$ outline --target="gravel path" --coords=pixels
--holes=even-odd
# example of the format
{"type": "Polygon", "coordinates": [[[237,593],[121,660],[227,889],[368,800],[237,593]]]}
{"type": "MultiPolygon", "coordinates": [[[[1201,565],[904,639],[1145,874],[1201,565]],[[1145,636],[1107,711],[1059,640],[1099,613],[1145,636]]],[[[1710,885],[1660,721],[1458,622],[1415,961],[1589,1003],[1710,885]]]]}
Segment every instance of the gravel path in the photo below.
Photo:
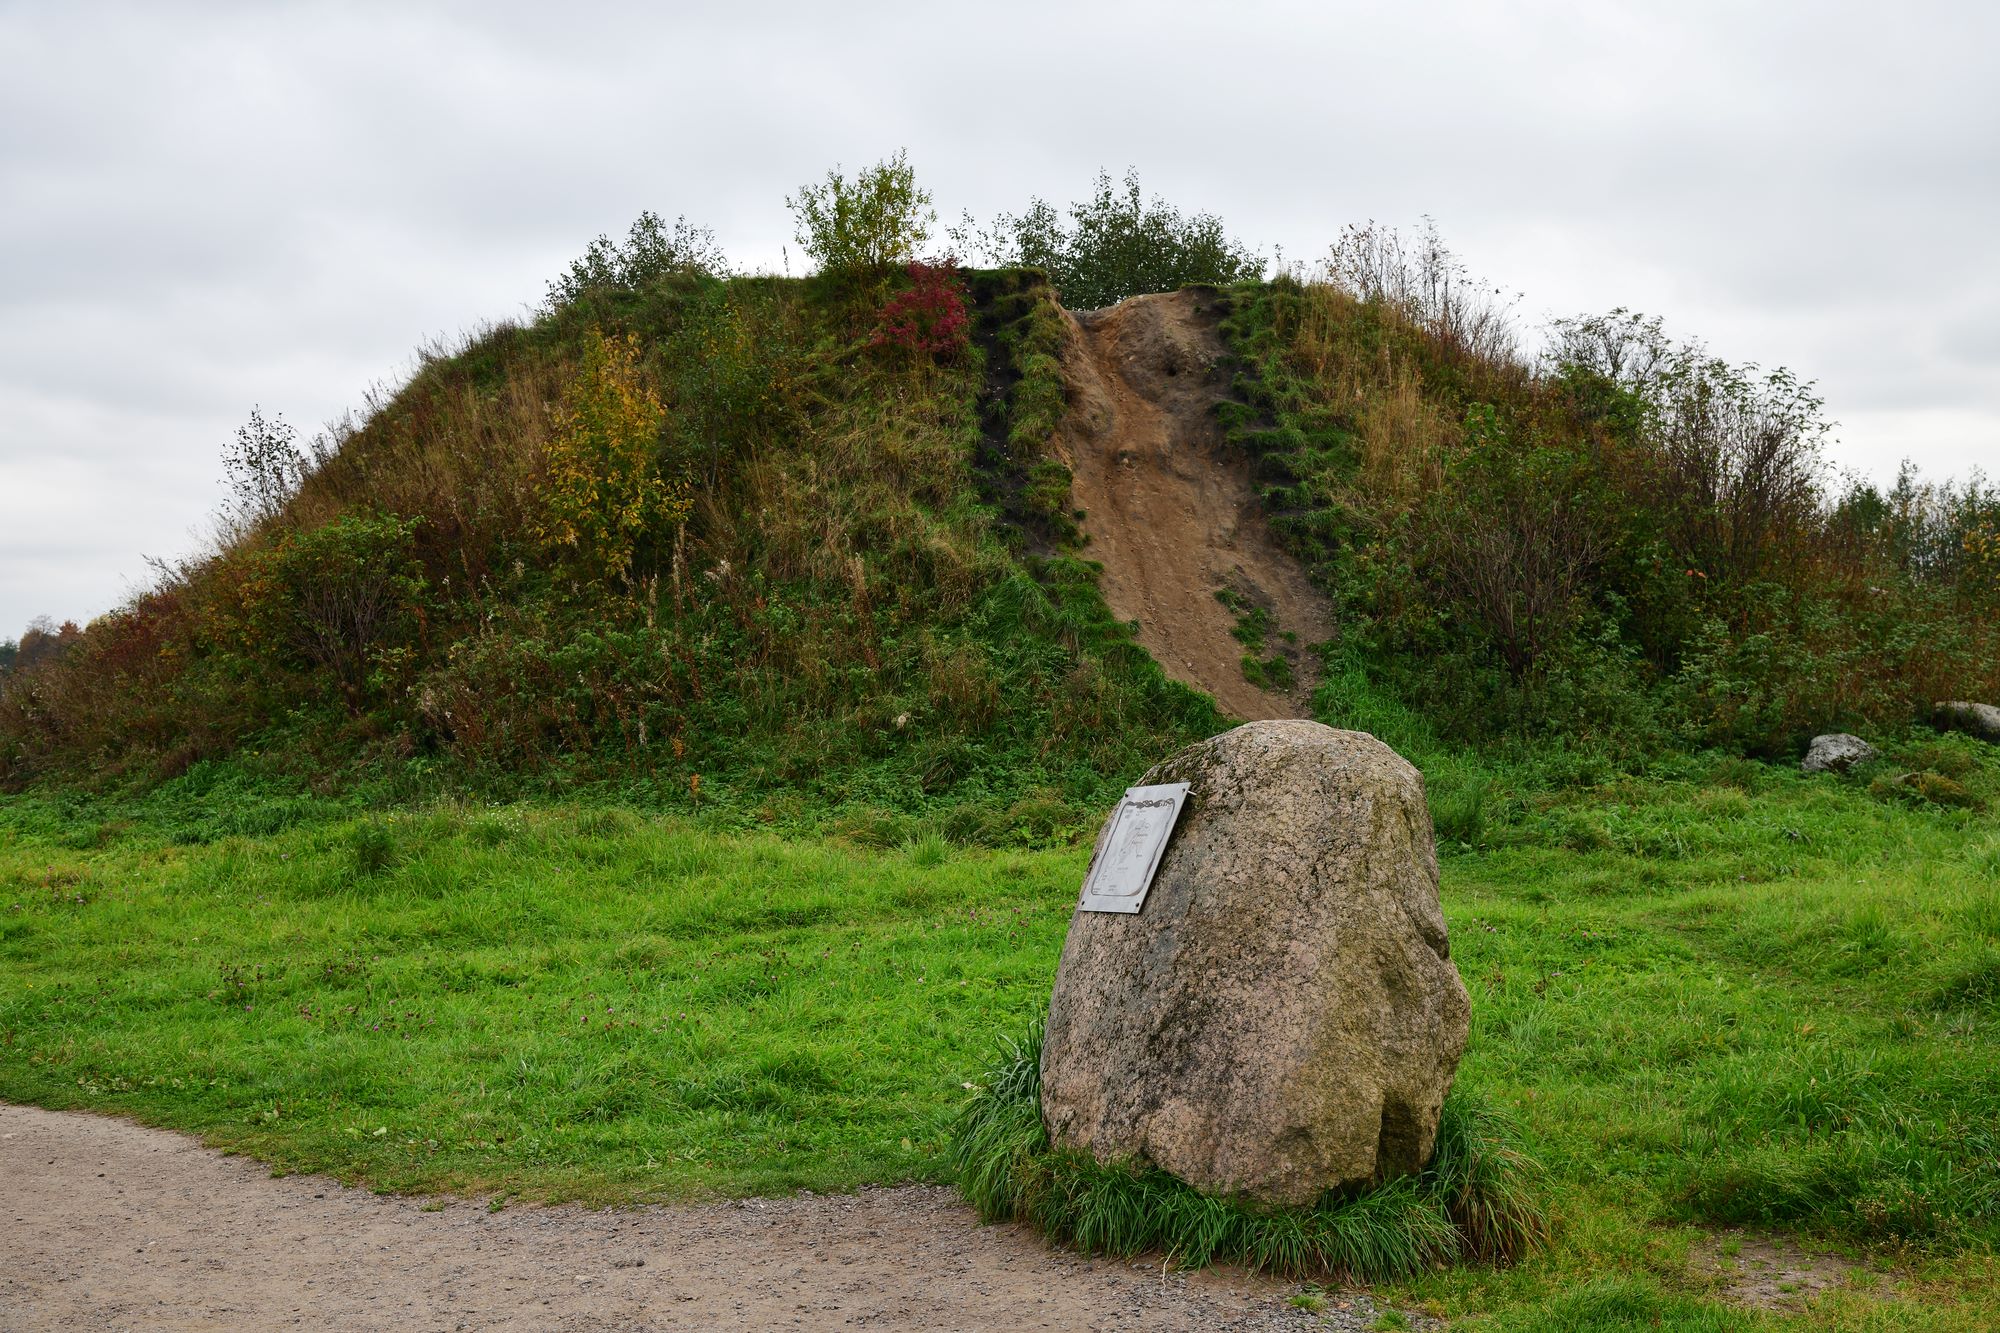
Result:
{"type": "Polygon", "coordinates": [[[1377,1312],[1364,1294],[1333,1296],[1317,1315],[1287,1305],[1296,1287],[1229,1270],[1190,1274],[1052,1250],[1020,1227],[982,1227],[949,1190],[913,1187],[687,1207],[600,1211],[516,1206],[492,1214],[479,1202],[382,1197],[316,1177],[271,1178],[256,1162],[213,1153],[189,1138],[109,1118],[0,1104],[0,1329],[736,1330],[740,1329],[1005,1330],[1343,1330],[1368,1328],[1377,1312]]]}

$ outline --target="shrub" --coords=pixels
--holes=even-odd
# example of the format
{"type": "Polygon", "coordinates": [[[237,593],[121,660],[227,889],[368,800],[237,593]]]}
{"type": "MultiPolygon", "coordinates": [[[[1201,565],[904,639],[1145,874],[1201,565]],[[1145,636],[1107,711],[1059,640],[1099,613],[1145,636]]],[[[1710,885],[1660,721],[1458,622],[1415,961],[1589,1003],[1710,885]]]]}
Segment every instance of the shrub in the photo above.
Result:
{"type": "Polygon", "coordinates": [[[911,284],[888,299],[880,311],[871,345],[899,350],[911,357],[942,362],[956,361],[969,347],[970,325],[963,289],[955,263],[948,260],[940,265],[912,261],[906,268],[911,284]]]}
{"type": "Polygon", "coordinates": [[[1311,1208],[1274,1210],[1202,1194],[1164,1172],[1137,1164],[1109,1164],[1051,1147],[1040,1113],[1041,1030],[1038,1024],[1022,1040],[1005,1040],[1003,1056],[960,1117],[953,1150],[962,1191],[984,1220],[1030,1221],[1052,1238],[1088,1251],[1129,1255],[1154,1249],[1189,1267],[1233,1261],[1288,1277],[1332,1276],[1359,1282],[1394,1280],[1454,1261],[1507,1262],[1535,1251],[1547,1238],[1548,1222],[1534,1192],[1537,1167],[1514,1146],[1512,1127],[1499,1113],[1459,1088],[1447,1096],[1431,1164],[1421,1173],[1354,1196],[1329,1196],[1311,1208]]]}
{"type": "Polygon", "coordinates": [[[583,301],[596,294],[637,294],[672,276],[720,277],[728,264],[711,231],[689,224],[683,215],[669,227],[656,213],[647,210],[634,221],[622,245],[601,234],[565,274],[550,283],[546,305],[551,312],[583,301]]]}
{"type": "Polygon", "coordinates": [[[1448,469],[1444,486],[1418,511],[1409,542],[1419,568],[1427,571],[1432,604],[1475,625],[1516,678],[1523,676],[1567,640],[1613,540],[1599,514],[1588,467],[1570,451],[1511,440],[1491,406],[1481,404],[1468,413],[1465,448],[1448,469]]]}
{"type": "Polygon", "coordinates": [[[700,494],[721,486],[728,463],[796,432],[803,424],[796,399],[804,376],[804,335],[785,305],[769,288],[741,282],[700,290],[678,304],[676,326],[664,337],[648,364],[657,374],[668,416],[661,473],[669,482],[685,480],[700,494]]]}
{"type": "Polygon", "coordinates": [[[420,625],[422,599],[428,584],[411,550],[416,522],[387,514],[362,512],[340,517],[318,528],[285,532],[273,545],[248,557],[248,571],[241,589],[251,659],[267,655],[294,667],[323,670],[353,711],[386,693],[393,679],[407,669],[410,643],[420,625]]]}
{"type": "Polygon", "coordinates": [[[1798,579],[1794,583],[1762,582],[1706,594],[1713,610],[1681,650],[1681,665],[1669,682],[1670,702],[1686,728],[1700,739],[1761,754],[1783,753],[1811,735],[1831,729],[1904,724],[1928,709],[1929,703],[1963,684],[1977,689],[2000,679],[1993,626],[1933,592],[1896,584],[1850,591],[1798,579]]]}
{"type": "Polygon", "coordinates": [[[1537,733],[1637,750],[1691,741],[1774,755],[1825,729],[1903,726],[1931,700],[2000,689],[2000,625],[1987,553],[2000,509],[1982,482],[1928,487],[1907,474],[1887,493],[1859,486],[1833,501],[1819,456],[1828,427],[1813,386],[1786,373],[1724,363],[1630,311],[1558,323],[1546,355],[1531,364],[1516,351],[1503,307],[1440,245],[1433,227],[1410,239],[1372,225],[1348,230],[1320,281],[1280,280],[1235,292],[1223,332],[1245,368],[1222,412],[1232,440],[1251,456],[1271,525],[1340,601],[1349,652],[1362,670],[1446,733],[1469,739],[1537,733]]]}
{"type": "Polygon", "coordinates": [[[535,531],[547,547],[564,555],[580,568],[609,579],[626,577],[639,542],[662,525],[683,522],[692,504],[686,487],[670,485],[660,476],[657,456],[666,413],[657,395],[641,378],[638,367],[639,345],[635,336],[608,337],[594,328],[586,337],[581,364],[565,392],[555,433],[547,448],[543,509],[535,531]]]}
{"type": "Polygon", "coordinates": [[[836,169],[828,172],[822,184],[807,184],[785,200],[797,220],[796,240],[824,274],[880,276],[894,266],[917,259],[936,219],[929,193],[919,188],[903,149],[894,155],[848,180],[836,169]]]}
{"type": "Polygon", "coordinates": [[[1768,574],[1806,549],[1800,540],[1821,527],[1823,490],[1820,448],[1830,429],[1813,386],[1781,368],[1766,372],[1753,365],[1732,365],[1709,355],[1699,343],[1669,343],[1658,322],[1621,310],[1605,316],[1557,322],[1551,359],[1572,382],[1588,376],[1631,391],[1634,410],[1626,425],[1641,450],[1635,483],[1664,520],[1664,530],[1679,562],[1708,580],[1750,581],[1768,574]]]}
{"type": "Polygon", "coordinates": [[[1067,224],[1050,203],[1035,198],[1021,215],[1002,215],[983,232],[968,221],[954,233],[954,239],[1002,264],[1040,268],[1047,272],[1065,304],[1077,309],[1108,306],[1130,295],[1173,290],[1192,283],[1224,284],[1259,276],[1264,261],[1228,235],[1221,219],[1210,213],[1185,214],[1156,195],[1149,204],[1143,196],[1136,170],[1128,170],[1120,187],[1100,170],[1090,198],[1071,205],[1067,224]]]}
{"type": "Polygon", "coordinates": [[[1434,221],[1427,216],[1411,235],[1372,221],[1347,226],[1329,253],[1325,268],[1326,280],[1353,299],[1395,311],[1456,356],[1500,361],[1514,356],[1514,336],[1508,306],[1497,289],[1475,277],[1445,243],[1434,221]]]}
{"type": "Polygon", "coordinates": [[[1930,770],[1878,776],[1870,784],[1869,791],[1878,798],[1901,800],[1912,804],[1945,806],[1979,811],[1985,808],[1985,800],[1954,778],[1930,770]]]}
{"type": "Polygon", "coordinates": [[[533,770],[562,755],[583,756],[605,745],[643,748],[677,733],[684,722],[680,702],[692,671],[674,661],[674,639],[662,629],[620,623],[619,611],[631,615],[629,600],[622,606],[577,607],[568,623],[554,624],[511,612],[450,646],[446,658],[423,676],[417,699],[423,719],[468,764],[503,771],[533,770]]]}

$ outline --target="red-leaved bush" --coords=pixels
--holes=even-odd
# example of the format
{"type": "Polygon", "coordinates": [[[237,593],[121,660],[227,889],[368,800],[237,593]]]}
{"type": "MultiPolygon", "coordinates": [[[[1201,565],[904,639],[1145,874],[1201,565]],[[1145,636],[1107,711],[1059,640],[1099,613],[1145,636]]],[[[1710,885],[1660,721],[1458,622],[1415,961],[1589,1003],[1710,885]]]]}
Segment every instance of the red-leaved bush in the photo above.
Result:
{"type": "Polygon", "coordinates": [[[969,321],[962,283],[954,261],[933,264],[915,260],[906,267],[911,285],[891,297],[880,311],[871,345],[897,348],[915,355],[943,361],[955,360],[969,346],[969,321]]]}

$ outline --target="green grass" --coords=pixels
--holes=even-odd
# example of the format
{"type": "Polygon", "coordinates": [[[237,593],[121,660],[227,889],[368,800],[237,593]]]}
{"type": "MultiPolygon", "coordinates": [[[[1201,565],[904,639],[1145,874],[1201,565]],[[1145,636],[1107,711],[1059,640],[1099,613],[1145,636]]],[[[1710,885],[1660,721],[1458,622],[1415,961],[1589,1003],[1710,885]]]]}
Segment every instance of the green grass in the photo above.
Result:
{"type": "Polygon", "coordinates": [[[1230,632],[1246,650],[1239,662],[1246,681],[1259,688],[1279,692],[1290,692],[1297,682],[1290,661],[1279,652],[1263,655],[1263,650],[1274,628],[1268,610],[1251,602],[1233,589],[1223,588],[1215,591],[1216,599],[1235,616],[1236,623],[1230,632]]]}
{"type": "Polygon", "coordinates": [[[722,834],[609,809],[565,811],[455,808],[311,824],[265,839],[230,837],[196,847],[126,836],[86,855],[10,829],[0,859],[0,1096],[58,1106],[99,1106],[196,1132],[290,1170],[320,1170],[385,1188],[487,1190],[599,1201],[850,1186],[868,1180],[948,1179],[943,1130],[963,1094],[949,1072],[974,1067],[998,1024],[1024,1022],[1046,1002],[1047,962],[1060,943],[1072,890],[1073,851],[968,855],[934,837],[882,854],[841,844],[722,834]]]}
{"type": "MultiPolygon", "coordinates": [[[[849,839],[734,832],[623,809],[443,806],[356,816],[327,803],[220,787],[201,822],[188,805],[106,810],[48,797],[0,805],[0,1097],[130,1114],[272,1162],[386,1188],[615,1201],[955,1179],[950,1134],[999,1041],[1043,1014],[1085,847],[979,849],[916,825],[872,848],[849,839]]],[[[1808,779],[1778,767],[1694,757],[1637,777],[1597,771],[1590,757],[1543,750],[1510,765],[1441,756],[1423,762],[1460,835],[1443,843],[1443,891],[1455,960],[1473,996],[1474,1028],[1458,1087],[1518,1122],[1525,1150],[1543,1164],[1554,1236],[1547,1250],[1517,1265],[1451,1267],[1400,1281],[1387,1296],[1437,1312],[1487,1314],[1492,1328],[1756,1329],[1773,1321],[1720,1307],[1689,1251],[1704,1227],[1737,1222],[1799,1231],[1887,1269],[1875,1295],[1821,1298],[1812,1328],[1984,1328],[2000,1317],[2000,1040],[2000,822],[1989,812],[1872,794],[1870,774],[1808,779]]],[[[1953,738],[1938,753],[1891,745],[1891,767],[1940,771],[1990,797],[1999,776],[1992,754],[1953,738]]],[[[1383,712],[1361,720],[1416,755],[1428,754],[1412,720],[1383,712]]]]}

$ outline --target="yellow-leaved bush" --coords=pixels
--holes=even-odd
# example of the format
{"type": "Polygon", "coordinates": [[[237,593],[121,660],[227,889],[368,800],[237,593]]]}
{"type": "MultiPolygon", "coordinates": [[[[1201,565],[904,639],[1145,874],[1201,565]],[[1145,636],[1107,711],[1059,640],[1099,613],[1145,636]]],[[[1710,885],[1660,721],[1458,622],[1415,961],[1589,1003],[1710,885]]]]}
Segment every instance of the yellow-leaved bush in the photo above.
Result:
{"type": "Polygon", "coordinates": [[[658,455],[666,409],[639,369],[640,346],[635,335],[609,336],[593,329],[586,337],[582,359],[562,398],[554,434],[546,448],[542,512],[535,525],[537,537],[548,547],[582,569],[609,579],[627,576],[637,548],[647,534],[684,521],[692,506],[687,484],[661,476],[658,455]]]}
{"type": "Polygon", "coordinates": [[[1976,593],[2000,593],[2000,518],[1969,526],[1963,535],[1963,544],[1967,585],[1976,593]]]}

